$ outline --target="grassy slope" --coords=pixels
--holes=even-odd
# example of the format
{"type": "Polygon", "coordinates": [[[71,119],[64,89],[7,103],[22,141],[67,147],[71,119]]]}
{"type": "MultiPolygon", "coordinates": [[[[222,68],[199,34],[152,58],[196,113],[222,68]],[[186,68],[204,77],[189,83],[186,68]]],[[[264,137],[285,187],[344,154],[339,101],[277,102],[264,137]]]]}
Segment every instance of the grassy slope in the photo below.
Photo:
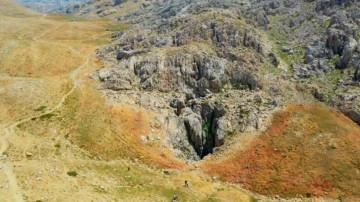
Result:
{"type": "Polygon", "coordinates": [[[238,150],[235,154],[213,163],[209,162],[204,165],[205,170],[213,175],[219,175],[222,179],[242,184],[246,187],[254,191],[265,194],[287,196],[295,196],[300,193],[305,196],[348,197],[360,198],[360,190],[358,185],[360,181],[359,173],[360,151],[360,128],[339,112],[314,103],[313,105],[292,105],[276,114],[269,129],[262,135],[249,144],[245,149],[238,150]]]}

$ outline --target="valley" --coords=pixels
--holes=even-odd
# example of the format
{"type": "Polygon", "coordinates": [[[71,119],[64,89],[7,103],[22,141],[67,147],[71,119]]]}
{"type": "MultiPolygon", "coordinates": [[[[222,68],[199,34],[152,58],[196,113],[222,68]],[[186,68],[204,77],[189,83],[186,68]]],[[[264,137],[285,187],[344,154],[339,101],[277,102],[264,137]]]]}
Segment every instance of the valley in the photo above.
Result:
{"type": "Polygon", "coordinates": [[[198,0],[189,2],[178,0],[161,2],[156,0],[144,1],[91,1],[68,12],[50,13],[54,7],[50,5],[44,13],[42,2],[31,3],[38,12],[10,0],[0,0],[0,201],[8,202],[37,201],[171,201],[175,193],[180,201],[356,201],[360,199],[359,182],[360,127],[357,123],[359,86],[356,76],[360,48],[352,48],[353,37],[357,47],[359,30],[356,12],[360,5],[352,0],[340,5],[328,5],[319,1],[307,1],[291,6],[285,1],[264,2],[216,1],[198,0]],[[346,43],[333,59],[318,52],[336,50],[336,39],[346,43]],[[325,33],[334,41],[329,47],[309,40],[322,38],[325,33]],[[352,20],[347,23],[328,19],[342,13],[352,20]],[[351,27],[354,37],[336,30],[341,26],[351,27]],[[285,19],[291,19],[295,25],[289,30],[283,27],[285,19]],[[330,31],[316,30],[326,23],[330,31]],[[287,37],[298,37],[293,41],[285,41],[287,37]],[[189,181],[189,187],[184,186],[185,181],[189,181]],[[310,11],[302,16],[301,11],[310,11]],[[314,33],[305,37],[304,33],[314,33]]]}

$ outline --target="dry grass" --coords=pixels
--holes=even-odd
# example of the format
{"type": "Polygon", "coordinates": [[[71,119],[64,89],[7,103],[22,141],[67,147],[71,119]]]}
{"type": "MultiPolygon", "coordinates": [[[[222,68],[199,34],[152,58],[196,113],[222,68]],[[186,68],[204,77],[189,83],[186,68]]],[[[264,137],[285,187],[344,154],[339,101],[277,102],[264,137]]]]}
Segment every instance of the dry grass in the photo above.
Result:
{"type": "Polygon", "coordinates": [[[202,166],[209,174],[221,176],[224,180],[243,184],[247,188],[256,192],[269,195],[294,196],[300,194],[306,196],[345,197],[360,197],[360,189],[357,185],[360,181],[359,174],[360,150],[359,127],[339,112],[317,104],[311,105],[292,105],[275,115],[270,128],[262,135],[249,144],[246,148],[238,151],[233,155],[214,162],[207,162],[202,166]]]}
{"type": "Polygon", "coordinates": [[[106,44],[110,42],[110,32],[106,31],[109,27],[117,25],[109,21],[101,20],[88,20],[77,17],[62,15],[42,15],[23,9],[19,6],[3,1],[0,4],[1,8],[7,7],[0,10],[0,25],[2,28],[0,32],[0,59],[1,73],[6,73],[15,76],[39,77],[50,76],[60,76],[68,73],[83,63],[88,55],[93,53],[97,47],[106,44]]]}

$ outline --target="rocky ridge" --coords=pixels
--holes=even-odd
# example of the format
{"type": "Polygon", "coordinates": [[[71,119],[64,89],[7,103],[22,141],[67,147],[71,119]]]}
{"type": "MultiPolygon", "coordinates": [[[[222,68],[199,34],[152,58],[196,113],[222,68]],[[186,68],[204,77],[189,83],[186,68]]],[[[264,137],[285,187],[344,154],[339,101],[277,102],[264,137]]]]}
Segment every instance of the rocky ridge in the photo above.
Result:
{"type": "MultiPolygon", "coordinates": [[[[358,3],[354,1],[244,1],[227,1],[205,0],[183,1],[153,1],[143,1],[136,11],[117,17],[118,21],[124,21],[132,25],[132,29],[122,30],[112,35],[114,43],[99,50],[97,55],[112,66],[98,71],[93,77],[101,81],[101,88],[105,90],[110,100],[114,100],[122,94],[133,93],[138,91],[147,93],[162,100],[163,108],[174,108],[174,112],[167,113],[160,115],[171,119],[168,133],[170,145],[179,150],[177,155],[192,159],[204,157],[204,150],[208,153],[222,144],[227,134],[231,134],[230,125],[235,126],[235,131],[243,131],[253,127],[261,114],[255,113],[254,121],[246,121],[246,117],[234,117],[221,103],[227,103],[231,99],[221,95],[225,93],[245,92],[247,96],[241,100],[253,100],[248,104],[252,110],[264,104],[255,101],[254,96],[261,94],[267,98],[266,106],[272,106],[263,114],[269,114],[278,104],[279,99],[285,102],[290,99],[287,95],[294,87],[298,92],[312,94],[314,98],[337,107],[355,121],[359,121],[357,101],[359,92],[358,85],[359,70],[358,59],[359,22],[357,16],[359,10],[358,3]],[[196,105],[204,106],[214,114],[214,106],[222,108],[226,111],[223,116],[210,118],[202,114],[202,107],[194,108],[194,103],[201,103],[196,105]],[[284,92],[278,94],[273,87],[278,80],[289,86],[284,92]],[[226,127],[221,123],[223,119],[236,120],[244,124],[240,125],[230,121],[226,127]],[[317,77],[323,77],[331,84],[325,86],[317,77]],[[220,101],[215,104],[210,100],[214,97],[220,101]],[[219,132],[219,128],[227,128],[227,132],[219,132]],[[275,75],[271,71],[278,72],[279,65],[283,69],[275,75]],[[170,130],[177,131],[175,135],[171,134],[170,130]]],[[[245,110],[243,114],[254,114],[245,110]]],[[[290,98],[295,100],[300,98],[290,98]]]]}
{"type": "Polygon", "coordinates": [[[85,0],[77,0],[73,1],[63,0],[58,1],[52,0],[18,0],[20,3],[33,9],[43,13],[72,13],[76,12],[82,7],[86,6],[86,5],[92,3],[85,0]]]}
{"type": "MultiPolygon", "coordinates": [[[[264,64],[277,63],[277,58],[271,51],[261,45],[260,36],[251,26],[247,26],[236,10],[230,10],[230,3],[217,1],[213,2],[195,1],[189,5],[182,1],[170,1],[165,5],[155,1],[143,4],[138,14],[134,13],[117,18],[123,20],[128,19],[129,23],[138,23],[132,29],[114,34],[114,44],[98,51],[98,56],[114,65],[109,68],[102,69],[92,76],[101,82],[101,88],[105,89],[110,100],[124,100],[124,94],[131,92],[142,91],[158,100],[148,102],[156,104],[156,108],[162,108],[159,116],[165,117],[168,137],[166,142],[174,148],[174,155],[193,160],[197,160],[213,152],[215,148],[221,146],[229,134],[254,128],[266,128],[258,116],[266,116],[277,104],[274,98],[264,93],[268,102],[262,102],[262,97],[258,95],[263,85],[257,73],[264,64]],[[241,93],[248,96],[239,98],[234,108],[238,109],[237,113],[228,113],[225,103],[232,99],[229,95],[241,93]],[[135,16],[150,15],[144,22],[138,22],[135,16]],[[261,105],[265,105],[263,109],[258,112],[253,110],[261,105]],[[238,105],[242,100],[250,105],[238,105]],[[254,93],[258,96],[253,102],[254,93]],[[157,106],[159,103],[167,103],[162,106],[157,106]]],[[[155,107],[146,105],[150,108],[155,107]]]]}

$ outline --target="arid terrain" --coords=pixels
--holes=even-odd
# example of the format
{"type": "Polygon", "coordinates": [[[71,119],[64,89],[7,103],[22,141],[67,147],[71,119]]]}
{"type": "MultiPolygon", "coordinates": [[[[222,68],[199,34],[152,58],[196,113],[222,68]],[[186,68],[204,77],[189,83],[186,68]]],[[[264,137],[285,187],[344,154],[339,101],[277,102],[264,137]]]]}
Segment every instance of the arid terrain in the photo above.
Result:
{"type": "MultiPolygon", "coordinates": [[[[180,201],[350,201],[360,201],[360,126],[356,123],[359,87],[352,77],[356,77],[359,48],[355,48],[348,62],[343,53],[337,55],[339,66],[349,62],[349,69],[336,69],[334,59],[318,57],[301,47],[300,39],[308,40],[321,36],[325,31],[314,31],[325,24],[331,27],[329,17],[317,16],[309,17],[280,11],[268,17],[265,30],[261,16],[254,17],[253,10],[244,8],[250,1],[243,4],[237,1],[196,1],[186,6],[183,1],[90,1],[67,14],[57,13],[41,13],[9,0],[0,0],[0,202],[92,201],[171,201],[175,193],[180,201]],[[312,20],[309,30],[315,33],[312,37],[301,35],[298,18],[312,20]],[[303,54],[324,65],[331,70],[314,69],[303,62],[303,54]],[[296,26],[284,31],[280,27],[290,14],[296,26]],[[298,36],[299,41],[282,41],[292,34],[298,36]],[[184,186],[185,181],[189,181],[189,187],[184,186]]],[[[300,8],[299,12],[318,5],[320,1],[307,1],[290,8],[300,8]]],[[[358,9],[358,2],[349,1],[342,9],[358,9]]],[[[352,26],[357,37],[360,32],[354,19],[352,26]]],[[[252,9],[264,6],[258,2],[253,4],[252,9]]],[[[44,8],[40,2],[36,7],[44,8]]],[[[360,39],[354,38],[358,45],[360,39]]]]}

